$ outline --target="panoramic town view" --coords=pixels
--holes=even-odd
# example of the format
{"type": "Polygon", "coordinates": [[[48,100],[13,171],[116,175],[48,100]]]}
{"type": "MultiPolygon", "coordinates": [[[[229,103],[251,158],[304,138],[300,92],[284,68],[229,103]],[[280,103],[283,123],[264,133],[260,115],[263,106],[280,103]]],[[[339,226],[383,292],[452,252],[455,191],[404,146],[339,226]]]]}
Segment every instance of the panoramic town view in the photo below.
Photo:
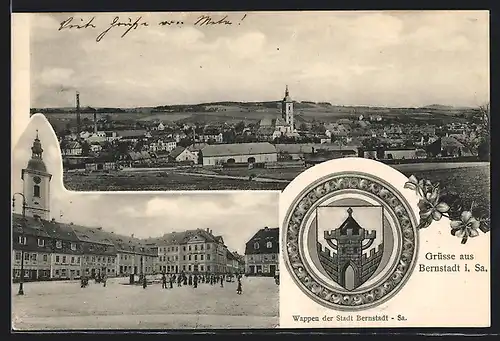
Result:
{"type": "Polygon", "coordinates": [[[49,124],[40,116],[32,121],[16,147],[13,168],[17,175],[13,179],[12,263],[13,327],[17,330],[98,329],[273,328],[278,324],[279,245],[277,193],[255,193],[250,197],[242,194],[158,195],[84,194],[65,191],[58,179],[61,175],[57,145],[49,124]],[[235,226],[234,220],[244,220],[235,226]]]}

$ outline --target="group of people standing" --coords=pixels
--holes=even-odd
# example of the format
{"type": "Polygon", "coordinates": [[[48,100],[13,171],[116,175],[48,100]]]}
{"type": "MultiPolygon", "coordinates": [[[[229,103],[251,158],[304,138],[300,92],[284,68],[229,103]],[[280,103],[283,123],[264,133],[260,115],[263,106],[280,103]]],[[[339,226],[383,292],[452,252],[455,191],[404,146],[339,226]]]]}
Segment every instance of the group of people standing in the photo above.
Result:
{"type": "MultiPolygon", "coordinates": [[[[186,275],[185,273],[173,274],[168,274],[163,273],[161,279],[162,285],[162,289],[172,289],[175,283],[177,283],[177,287],[180,287],[188,285],[194,287],[192,288],[197,288],[200,283],[214,285],[220,284],[220,287],[224,287],[224,283],[226,279],[226,275],[206,274],[192,274],[186,275]]],[[[237,292],[238,294],[242,294],[241,275],[236,275],[236,279],[238,283],[237,292]]],[[[233,281],[233,277],[231,277],[231,282],[233,281]]]]}
{"type": "MultiPolygon", "coordinates": [[[[107,276],[104,272],[103,274],[99,273],[94,277],[94,279],[96,284],[98,283],[102,283],[105,288],[106,286],[107,280],[107,276]]],[[[80,279],[81,288],[84,288],[88,286],[89,284],[89,279],[86,275],[82,275],[80,279]]]]}

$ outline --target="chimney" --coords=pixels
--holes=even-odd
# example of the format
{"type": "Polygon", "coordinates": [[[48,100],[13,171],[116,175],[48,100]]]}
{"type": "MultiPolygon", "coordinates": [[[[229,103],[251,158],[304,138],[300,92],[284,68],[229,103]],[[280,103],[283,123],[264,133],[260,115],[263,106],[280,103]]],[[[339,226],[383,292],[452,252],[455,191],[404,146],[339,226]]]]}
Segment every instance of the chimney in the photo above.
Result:
{"type": "Polygon", "coordinates": [[[79,134],[81,129],[81,125],[80,108],[80,95],[78,91],[76,93],[76,103],[77,121],[77,133],[79,134]]]}
{"type": "Polygon", "coordinates": [[[131,238],[134,238],[134,234],[131,234],[131,238]]]}
{"type": "Polygon", "coordinates": [[[97,123],[97,114],[95,111],[93,115],[94,127],[94,132],[96,135],[98,130],[97,123]]]}
{"type": "Polygon", "coordinates": [[[70,225],[74,225],[73,222],[70,222],[70,225]]]}
{"type": "Polygon", "coordinates": [[[210,229],[208,228],[206,228],[206,230],[209,234],[210,233],[210,229]]]}
{"type": "Polygon", "coordinates": [[[55,218],[53,218],[52,217],[51,222],[55,222],[55,218]]]}
{"type": "Polygon", "coordinates": [[[268,229],[267,225],[264,229],[264,230],[268,230],[268,229]]]}

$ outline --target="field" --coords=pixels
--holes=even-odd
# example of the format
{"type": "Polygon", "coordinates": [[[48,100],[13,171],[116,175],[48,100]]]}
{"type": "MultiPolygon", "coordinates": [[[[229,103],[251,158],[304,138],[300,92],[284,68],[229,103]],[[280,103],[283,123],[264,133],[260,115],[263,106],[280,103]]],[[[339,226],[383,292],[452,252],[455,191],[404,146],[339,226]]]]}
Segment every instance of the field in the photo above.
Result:
{"type": "MultiPolygon", "coordinates": [[[[255,123],[264,118],[275,118],[279,115],[278,102],[276,108],[264,105],[253,105],[249,107],[244,105],[211,105],[207,104],[206,108],[215,108],[219,111],[187,111],[165,112],[155,112],[150,108],[127,109],[123,112],[114,111],[97,113],[97,119],[107,117],[116,123],[123,121],[155,121],[159,120],[165,122],[212,124],[217,123],[223,123],[234,124],[241,121],[248,123],[255,123]]],[[[470,114],[472,109],[456,108],[424,108],[420,109],[410,108],[388,108],[366,107],[331,106],[303,103],[295,103],[295,114],[297,122],[319,120],[325,122],[334,122],[340,118],[346,118],[357,119],[360,114],[367,116],[372,115],[379,115],[385,118],[402,118],[406,117],[416,121],[425,121],[429,124],[429,119],[437,123],[448,122],[464,122],[464,118],[458,116],[465,113],[470,114]]],[[[44,114],[56,129],[63,129],[67,125],[76,126],[76,113],[66,112],[52,112],[48,109],[44,114]]],[[[81,113],[81,120],[93,121],[93,113],[81,113]]]]}
{"type": "MultiPolygon", "coordinates": [[[[215,171],[199,170],[205,176],[183,173],[176,171],[162,172],[158,171],[146,172],[119,172],[107,174],[93,173],[87,175],[64,173],[64,181],[67,189],[81,191],[100,191],[149,190],[283,190],[290,181],[305,169],[300,168],[280,169],[256,169],[239,168],[215,171]],[[249,180],[250,175],[256,176],[253,180],[249,180]],[[279,180],[274,182],[273,178],[279,180]]],[[[490,168],[489,163],[425,163],[394,166],[407,176],[414,175],[418,178],[428,179],[432,182],[439,182],[444,192],[454,192],[467,201],[473,200],[477,205],[489,208],[490,202],[490,168]]],[[[189,170],[184,172],[194,172],[189,170]]]]}
{"type": "Polygon", "coordinates": [[[85,191],[135,191],[139,190],[150,191],[159,190],[163,191],[167,190],[280,190],[284,187],[282,183],[273,183],[223,178],[214,178],[193,176],[171,173],[165,176],[158,176],[158,172],[142,172],[132,173],[119,172],[107,174],[93,173],[86,176],[74,173],[64,173],[64,185],[68,190],[85,191]]]}
{"type": "Polygon", "coordinates": [[[162,289],[160,283],[151,284],[145,289],[136,285],[125,285],[127,278],[110,278],[106,287],[92,282],[87,288],[80,288],[79,281],[45,282],[24,283],[25,296],[16,296],[18,285],[12,285],[12,317],[13,327],[18,330],[91,329],[136,329],[257,328],[272,328],[278,325],[279,307],[279,288],[272,278],[243,277],[242,281],[243,295],[236,295],[236,282],[224,282],[224,287],[202,283],[196,289],[190,286],[174,287],[170,289],[162,289]]]}

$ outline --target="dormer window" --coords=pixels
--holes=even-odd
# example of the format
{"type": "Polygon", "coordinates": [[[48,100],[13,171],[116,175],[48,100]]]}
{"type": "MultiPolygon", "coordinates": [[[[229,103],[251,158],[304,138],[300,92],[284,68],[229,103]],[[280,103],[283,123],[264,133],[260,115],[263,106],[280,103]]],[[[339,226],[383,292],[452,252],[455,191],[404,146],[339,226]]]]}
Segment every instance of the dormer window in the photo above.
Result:
{"type": "Polygon", "coordinates": [[[75,243],[71,243],[70,246],[70,247],[72,251],[76,251],[77,247],[75,243]]]}
{"type": "Polygon", "coordinates": [[[56,240],[56,248],[61,249],[62,247],[62,241],[58,240],[57,242],[56,240]]]}
{"type": "Polygon", "coordinates": [[[39,247],[44,247],[45,245],[45,240],[40,238],[38,238],[37,241],[39,247]]]}
{"type": "Polygon", "coordinates": [[[25,236],[19,236],[18,240],[19,244],[24,245],[28,244],[27,243],[27,240],[25,236]]]}
{"type": "Polygon", "coordinates": [[[266,247],[268,248],[272,248],[272,243],[273,242],[269,241],[266,243],[266,247]]]}
{"type": "Polygon", "coordinates": [[[254,249],[259,249],[259,247],[260,247],[258,242],[257,242],[255,243],[254,244],[254,249]]]}

